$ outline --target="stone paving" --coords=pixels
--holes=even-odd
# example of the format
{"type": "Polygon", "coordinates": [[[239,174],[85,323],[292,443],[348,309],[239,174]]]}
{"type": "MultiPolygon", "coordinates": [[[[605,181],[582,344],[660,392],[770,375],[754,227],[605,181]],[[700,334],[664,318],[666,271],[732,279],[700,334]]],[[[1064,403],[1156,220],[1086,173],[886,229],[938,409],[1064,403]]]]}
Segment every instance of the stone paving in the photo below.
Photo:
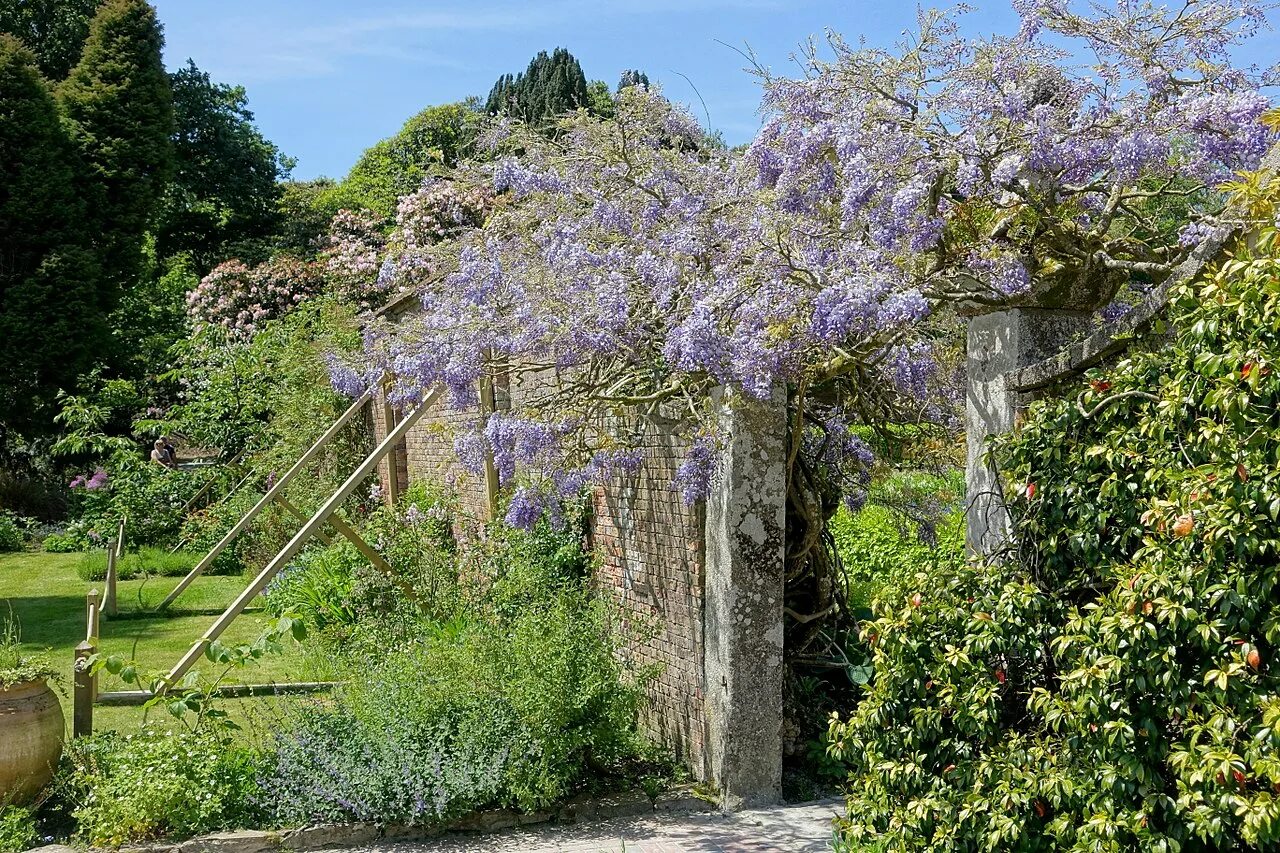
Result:
{"type": "Polygon", "coordinates": [[[843,800],[835,799],[820,802],[745,811],[730,815],[715,813],[658,813],[591,824],[540,826],[483,835],[453,835],[417,842],[385,842],[349,849],[349,853],[541,853],[803,853],[831,850],[833,816],[843,813],[843,800]]]}

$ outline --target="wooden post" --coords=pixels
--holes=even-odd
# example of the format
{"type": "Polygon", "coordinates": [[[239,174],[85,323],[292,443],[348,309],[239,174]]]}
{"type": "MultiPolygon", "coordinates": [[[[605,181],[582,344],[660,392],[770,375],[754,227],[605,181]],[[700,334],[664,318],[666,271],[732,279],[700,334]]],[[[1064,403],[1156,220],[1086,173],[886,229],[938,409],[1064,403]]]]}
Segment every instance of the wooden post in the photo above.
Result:
{"type": "Polygon", "coordinates": [[[89,671],[87,662],[89,657],[96,653],[96,647],[86,639],[76,646],[73,679],[73,716],[72,735],[76,738],[91,735],[93,730],[93,707],[96,689],[96,675],[89,671]]]}
{"type": "Polygon", "coordinates": [[[102,610],[109,616],[117,616],[117,586],[118,563],[120,556],[116,538],[107,541],[107,566],[105,580],[105,592],[102,603],[102,610]]]}
{"type": "MultiPolygon", "coordinates": [[[[384,502],[387,506],[394,507],[399,501],[403,484],[399,480],[397,450],[393,447],[387,457],[387,468],[388,472],[386,493],[384,495],[384,502]]],[[[385,433],[390,434],[394,427],[396,418],[396,412],[389,400],[388,391],[390,386],[389,382],[384,382],[380,399],[384,423],[385,433]]]]}
{"type": "Polygon", "coordinates": [[[404,435],[433,405],[441,394],[440,388],[434,388],[426,396],[420,405],[400,422],[313,515],[275,557],[271,560],[204,634],[173,667],[167,677],[167,684],[174,684],[187,672],[204,651],[267,585],[276,574],[295,557],[305,544],[377,466],[379,462],[404,435]]]}
{"type": "Polygon", "coordinates": [[[213,548],[179,583],[160,605],[160,610],[170,606],[192,582],[204,572],[227,546],[246,529],[250,522],[261,512],[328,442],[332,440],[346,423],[373,397],[371,389],[353,403],[298,460],[231,529],[213,548]]]}
{"type": "Polygon", "coordinates": [[[99,596],[97,590],[91,590],[86,597],[86,628],[85,639],[76,646],[74,653],[73,678],[73,720],[72,731],[73,737],[83,737],[92,734],[93,726],[93,706],[96,699],[96,675],[89,670],[88,659],[95,654],[99,624],[99,596]]]}
{"type": "MultiPolygon", "coordinates": [[[[484,460],[484,482],[489,521],[495,520],[499,512],[499,480],[492,449],[486,445],[484,460]]],[[[480,399],[480,410],[486,421],[496,410],[493,376],[490,371],[492,360],[491,352],[486,350],[483,357],[483,370],[481,375],[479,391],[480,399]]]]}

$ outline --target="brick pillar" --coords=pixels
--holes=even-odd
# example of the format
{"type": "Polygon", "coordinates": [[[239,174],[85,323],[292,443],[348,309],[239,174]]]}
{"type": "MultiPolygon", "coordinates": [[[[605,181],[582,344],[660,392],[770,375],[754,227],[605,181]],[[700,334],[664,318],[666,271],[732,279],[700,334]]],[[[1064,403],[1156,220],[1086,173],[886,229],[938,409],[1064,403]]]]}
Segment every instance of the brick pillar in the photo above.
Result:
{"type": "Polygon", "coordinates": [[[724,808],[731,810],[774,803],[781,798],[783,691],[783,620],[786,410],[783,390],[777,389],[771,401],[763,402],[727,392],[722,399],[728,438],[721,459],[721,476],[706,503],[705,540],[706,548],[704,634],[709,776],[722,792],[724,808]]]}
{"type": "Polygon", "coordinates": [[[1021,401],[1019,393],[1007,385],[1006,374],[1048,358],[1069,344],[1074,336],[1088,329],[1091,315],[1083,311],[1019,308],[976,316],[968,324],[966,425],[967,453],[966,471],[967,545],[974,554],[991,554],[1004,545],[1009,536],[1009,520],[998,472],[983,460],[989,437],[1012,431],[1021,401]]]}

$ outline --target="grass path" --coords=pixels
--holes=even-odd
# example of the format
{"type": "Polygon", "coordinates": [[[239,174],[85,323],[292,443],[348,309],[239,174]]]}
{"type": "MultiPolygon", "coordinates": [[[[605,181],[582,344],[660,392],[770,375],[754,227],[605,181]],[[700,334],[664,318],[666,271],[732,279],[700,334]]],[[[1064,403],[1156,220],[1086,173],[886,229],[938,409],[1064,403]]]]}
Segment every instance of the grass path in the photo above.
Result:
{"type": "MultiPolygon", "coordinates": [[[[23,651],[42,654],[63,673],[64,709],[69,720],[71,674],[75,647],[85,634],[85,594],[90,588],[102,588],[102,583],[82,581],[76,573],[82,554],[0,553],[0,620],[11,614],[19,622],[23,651]]],[[[183,611],[221,610],[242,590],[248,579],[237,576],[199,577],[177,602],[175,614],[160,616],[147,613],[175,587],[179,579],[158,577],[118,582],[119,619],[103,619],[100,635],[100,652],[121,655],[136,660],[143,671],[168,670],[214,621],[213,614],[183,615],[183,611]]],[[[227,683],[265,683],[310,679],[316,670],[303,647],[290,646],[283,655],[267,655],[258,665],[228,674],[227,683]]],[[[260,636],[270,621],[264,613],[250,611],[241,615],[222,636],[226,644],[248,643],[260,636]]],[[[133,729],[143,718],[139,708],[95,708],[95,729],[133,729]]],[[[129,689],[117,679],[103,672],[98,688],[102,691],[129,689]]],[[[246,713],[250,702],[239,700],[227,703],[228,711],[246,713]]],[[[203,671],[214,676],[213,665],[202,659],[203,671]]]]}

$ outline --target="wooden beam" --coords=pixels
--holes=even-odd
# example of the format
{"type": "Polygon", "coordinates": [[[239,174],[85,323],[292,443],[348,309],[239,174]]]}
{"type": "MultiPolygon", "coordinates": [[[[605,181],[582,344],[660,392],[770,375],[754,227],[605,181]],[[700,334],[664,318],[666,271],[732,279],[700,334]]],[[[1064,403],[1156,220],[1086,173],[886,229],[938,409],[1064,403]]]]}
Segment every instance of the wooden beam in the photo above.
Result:
{"type": "Polygon", "coordinates": [[[251,522],[283,489],[338,433],[373,396],[371,389],[358,398],[299,459],[291,468],[270,487],[264,495],[222,538],[213,548],[179,583],[160,605],[160,610],[170,606],[194,580],[202,574],[225,548],[248,527],[251,522]]]}
{"type": "Polygon", "coordinates": [[[106,574],[104,579],[105,591],[102,603],[102,610],[108,616],[117,616],[117,600],[116,602],[118,563],[120,557],[116,539],[109,539],[107,543],[107,550],[106,557],[107,561],[106,574]]]}
{"type": "Polygon", "coordinates": [[[315,533],[376,467],[379,462],[404,435],[434,405],[442,390],[434,387],[426,396],[420,405],[403,419],[364,460],[348,478],[323,504],[274,558],[268,563],[205,633],[172,668],[167,677],[168,684],[176,683],[191,667],[211,642],[219,637],[227,627],[267,585],[283,567],[291,561],[315,533]]]}
{"type": "MultiPolygon", "coordinates": [[[[398,465],[398,450],[394,447],[387,457],[387,467],[388,471],[387,488],[384,498],[385,505],[393,508],[398,502],[404,486],[399,480],[398,465]]],[[[392,430],[397,415],[389,400],[390,382],[384,382],[380,399],[384,423],[385,433],[389,434],[392,430]]]]}
{"type": "MultiPolygon", "coordinates": [[[[283,508],[301,522],[305,523],[309,519],[299,509],[284,497],[285,496],[281,494],[275,496],[276,502],[283,508]]],[[[315,535],[323,544],[328,545],[332,544],[332,539],[325,533],[321,530],[318,530],[315,535]]]]}
{"type": "Polygon", "coordinates": [[[338,532],[350,541],[357,549],[378,570],[391,579],[410,601],[418,601],[417,592],[402,578],[398,575],[390,564],[357,533],[336,511],[328,520],[338,532]]]}
{"type": "MultiPolygon", "coordinates": [[[[221,698],[237,698],[329,692],[342,683],[338,682],[301,682],[297,683],[265,684],[244,684],[224,685],[214,688],[214,694],[221,698]]],[[[103,707],[142,706],[157,695],[146,690],[104,692],[98,695],[96,704],[103,707]]]]}

